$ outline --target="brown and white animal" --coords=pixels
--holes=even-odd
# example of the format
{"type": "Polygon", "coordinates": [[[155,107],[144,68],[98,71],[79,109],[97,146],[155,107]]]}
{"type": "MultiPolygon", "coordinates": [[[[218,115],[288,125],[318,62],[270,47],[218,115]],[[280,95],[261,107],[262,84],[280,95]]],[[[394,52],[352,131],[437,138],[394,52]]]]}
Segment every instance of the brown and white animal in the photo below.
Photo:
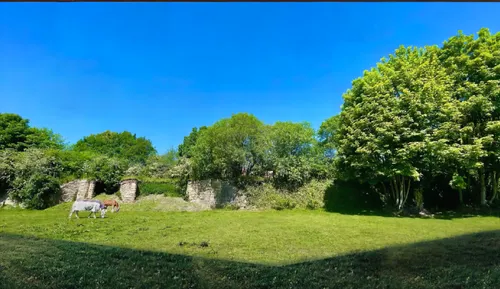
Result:
{"type": "Polygon", "coordinates": [[[100,214],[101,218],[104,218],[106,212],[106,208],[102,202],[98,200],[77,200],[73,203],[69,216],[70,219],[72,215],[74,212],[77,218],[79,218],[78,213],[80,211],[90,211],[89,218],[93,215],[95,219],[96,217],[96,212],[100,211],[100,214]]]}
{"type": "Polygon", "coordinates": [[[104,205],[106,208],[110,206],[112,207],[112,211],[110,212],[118,212],[120,209],[119,203],[115,200],[104,200],[104,205]],[[116,206],[116,211],[115,209],[116,206]]]}

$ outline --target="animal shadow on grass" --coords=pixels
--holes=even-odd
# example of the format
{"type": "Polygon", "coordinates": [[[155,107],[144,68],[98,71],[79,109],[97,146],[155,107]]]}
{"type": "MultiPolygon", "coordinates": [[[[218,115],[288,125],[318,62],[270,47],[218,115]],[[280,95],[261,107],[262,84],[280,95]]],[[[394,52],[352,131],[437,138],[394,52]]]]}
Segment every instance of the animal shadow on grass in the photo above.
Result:
{"type": "Polygon", "coordinates": [[[137,250],[56,240],[41,239],[24,236],[0,233],[0,243],[4,251],[0,256],[0,287],[12,289],[23,288],[214,288],[400,288],[436,288],[440,289],[471,288],[497,288],[500,283],[500,230],[496,230],[444,239],[359,253],[350,254],[319,260],[289,265],[273,266],[137,250]]]}

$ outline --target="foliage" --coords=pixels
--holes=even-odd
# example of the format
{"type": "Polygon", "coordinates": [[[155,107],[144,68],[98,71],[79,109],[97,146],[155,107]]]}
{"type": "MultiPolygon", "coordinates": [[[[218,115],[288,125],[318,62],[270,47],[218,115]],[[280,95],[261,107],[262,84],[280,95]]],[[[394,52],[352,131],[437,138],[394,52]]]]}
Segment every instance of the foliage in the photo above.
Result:
{"type": "Polygon", "coordinates": [[[43,128],[30,128],[30,132],[27,137],[26,141],[29,147],[32,147],[44,149],[53,149],[62,150],[65,146],[64,140],[61,135],[54,133],[51,129],[43,128]]]}
{"type": "Polygon", "coordinates": [[[60,179],[62,183],[89,176],[88,169],[85,165],[86,163],[91,162],[96,158],[100,158],[100,155],[96,153],[87,151],[81,152],[70,150],[60,150],[53,149],[49,150],[45,150],[46,154],[50,155],[57,159],[61,162],[62,167],[60,179]]]}
{"type": "Polygon", "coordinates": [[[198,138],[201,132],[207,128],[206,126],[203,126],[198,129],[196,127],[192,129],[191,133],[187,136],[184,137],[184,139],[183,143],[178,146],[178,153],[180,157],[184,157],[188,158],[192,157],[192,149],[195,145],[198,138]]]}
{"type": "MultiPolygon", "coordinates": [[[[343,107],[338,119],[330,119],[322,125],[320,141],[337,149],[336,170],[344,180],[356,180],[373,185],[386,203],[400,209],[405,206],[406,201],[415,189],[442,187],[438,191],[445,190],[440,181],[444,179],[460,192],[456,196],[462,202],[462,191],[469,190],[467,194],[473,194],[472,187],[479,187],[479,203],[483,205],[497,197],[500,164],[497,144],[500,139],[500,112],[497,108],[500,103],[500,65],[500,34],[491,35],[487,29],[481,29],[478,39],[460,34],[451,38],[441,48],[433,47],[418,48],[400,47],[391,55],[369,71],[365,71],[363,77],[355,80],[351,89],[345,93],[343,107]],[[333,127],[334,135],[326,133],[328,127],[333,127]],[[467,179],[467,185],[459,180],[459,175],[467,179]]],[[[430,196],[429,200],[436,200],[436,196],[430,196]]],[[[448,198],[447,203],[454,203],[448,198]]]]}
{"type": "Polygon", "coordinates": [[[178,180],[167,179],[162,181],[150,182],[141,182],[139,186],[140,194],[142,196],[153,194],[160,194],[164,195],[168,197],[179,197],[183,196],[183,192],[181,190],[178,185],[178,180]]]}
{"type": "Polygon", "coordinates": [[[323,122],[320,127],[318,131],[319,145],[324,151],[325,156],[329,158],[333,158],[337,147],[337,138],[339,137],[337,134],[340,123],[340,115],[334,115],[323,122]]]}
{"type": "Polygon", "coordinates": [[[158,178],[167,177],[172,169],[177,163],[178,157],[177,151],[171,149],[166,153],[162,155],[154,155],[149,157],[144,168],[139,174],[151,177],[158,178]]]}
{"type": "Polygon", "coordinates": [[[103,191],[108,194],[113,194],[118,190],[119,184],[124,173],[126,168],[126,162],[120,159],[116,158],[112,158],[102,155],[98,155],[89,160],[85,161],[82,166],[83,177],[89,179],[98,180],[103,186],[103,191]]]}
{"type": "Polygon", "coordinates": [[[192,165],[194,177],[197,179],[216,178],[226,180],[230,179],[234,180],[240,176],[243,170],[249,175],[256,171],[262,170],[265,149],[266,147],[266,128],[262,122],[252,115],[244,113],[234,114],[231,118],[221,120],[201,132],[192,151],[192,165]]]}
{"type": "Polygon", "coordinates": [[[27,141],[27,137],[29,134],[29,121],[16,114],[6,113],[2,113],[0,116],[0,149],[11,148],[18,151],[21,151],[28,147],[27,141]]]}
{"type": "Polygon", "coordinates": [[[62,166],[59,160],[39,149],[27,149],[26,151],[15,155],[13,165],[13,177],[8,191],[11,198],[15,201],[30,209],[43,209],[48,207],[57,203],[59,197],[60,189],[58,179],[62,170],[62,166]]]}
{"type": "Polygon", "coordinates": [[[121,133],[106,131],[102,133],[85,137],[77,142],[72,149],[79,152],[85,152],[89,151],[105,155],[112,158],[119,158],[125,160],[131,164],[145,164],[148,158],[157,152],[150,141],[143,137],[136,137],[136,135],[126,131],[121,133]]]}
{"type": "Polygon", "coordinates": [[[0,150],[0,198],[6,195],[12,184],[14,177],[14,165],[16,152],[12,149],[8,149],[4,150],[0,150]]]}
{"type": "Polygon", "coordinates": [[[250,204],[259,208],[269,208],[279,210],[299,208],[297,209],[318,209],[324,207],[324,195],[327,189],[331,185],[331,181],[323,181],[313,180],[293,191],[290,191],[282,189],[277,189],[271,184],[267,183],[257,186],[250,186],[246,188],[248,195],[250,204]]]}
{"type": "Polygon", "coordinates": [[[28,148],[49,148],[62,149],[64,145],[63,138],[59,135],[54,133],[52,130],[44,128],[34,128],[29,126],[29,121],[16,114],[6,113],[0,113],[0,150],[11,148],[17,151],[22,151],[28,148]]]}
{"type": "Polygon", "coordinates": [[[313,155],[315,142],[315,133],[308,123],[277,122],[269,128],[268,136],[270,145],[267,156],[268,166],[274,170],[274,183],[279,187],[296,188],[302,185],[311,178],[312,167],[310,159],[313,155]]]}

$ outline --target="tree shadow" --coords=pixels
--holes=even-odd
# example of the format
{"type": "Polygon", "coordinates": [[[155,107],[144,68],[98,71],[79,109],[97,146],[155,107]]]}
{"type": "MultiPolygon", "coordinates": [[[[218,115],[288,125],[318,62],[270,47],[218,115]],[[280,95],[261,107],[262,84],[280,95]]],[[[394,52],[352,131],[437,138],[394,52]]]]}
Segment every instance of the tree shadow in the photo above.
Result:
{"type": "Polygon", "coordinates": [[[433,217],[439,219],[443,219],[448,220],[461,218],[482,217],[500,217],[500,210],[496,208],[491,208],[485,207],[487,208],[464,207],[454,211],[448,210],[450,211],[439,211],[435,213],[433,217]]]}
{"type": "Polygon", "coordinates": [[[500,283],[500,229],[439,240],[392,247],[373,251],[349,254],[330,258],[282,266],[271,266],[147,251],[129,249],[57,240],[42,239],[4,233],[0,233],[0,244],[3,249],[0,259],[0,287],[12,289],[21,288],[193,288],[439,288],[447,289],[458,288],[497,288],[500,283]]]}
{"type": "Polygon", "coordinates": [[[500,217],[500,209],[497,207],[482,208],[472,207],[464,207],[453,210],[440,210],[436,209],[426,216],[421,216],[418,211],[411,210],[406,210],[401,214],[397,214],[393,211],[383,209],[383,205],[378,195],[367,185],[351,182],[336,181],[325,190],[324,198],[325,210],[329,212],[334,212],[347,215],[355,215],[376,216],[400,218],[428,218],[430,217],[439,219],[450,220],[459,218],[480,217],[500,217]]]}
{"type": "Polygon", "coordinates": [[[369,186],[354,182],[334,181],[326,190],[324,196],[325,211],[334,212],[349,215],[388,216],[392,216],[394,215],[382,209],[382,203],[378,195],[371,190],[369,186]]]}

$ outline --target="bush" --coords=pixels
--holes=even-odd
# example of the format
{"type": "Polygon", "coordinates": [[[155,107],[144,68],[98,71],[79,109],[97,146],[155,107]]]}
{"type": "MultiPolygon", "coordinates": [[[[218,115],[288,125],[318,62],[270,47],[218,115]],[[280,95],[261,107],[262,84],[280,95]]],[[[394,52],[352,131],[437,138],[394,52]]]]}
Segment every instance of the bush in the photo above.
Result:
{"type": "Polygon", "coordinates": [[[263,185],[247,187],[247,192],[250,205],[260,208],[269,208],[279,210],[299,208],[300,209],[318,209],[324,207],[324,195],[327,189],[331,185],[331,181],[323,181],[313,180],[293,191],[289,191],[275,188],[274,186],[268,183],[264,183],[263,185]]]}
{"type": "Polygon", "coordinates": [[[61,175],[62,167],[61,162],[47,151],[38,149],[29,149],[24,152],[14,155],[13,158],[12,172],[13,176],[8,192],[10,197],[15,201],[21,203],[26,207],[32,209],[43,209],[54,204],[59,200],[60,194],[60,189],[58,180],[61,175]]]}
{"type": "Polygon", "coordinates": [[[52,205],[57,204],[60,196],[60,188],[58,180],[51,176],[36,173],[31,175],[26,179],[20,178],[16,178],[13,183],[10,192],[10,197],[15,201],[22,204],[25,207],[29,209],[44,209],[52,205]]]}
{"type": "Polygon", "coordinates": [[[140,195],[162,194],[168,197],[181,197],[183,194],[180,187],[175,179],[164,179],[162,180],[148,181],[144,181],[139,184],[140,195]]]}
{"type": "Polygon", "coordinates": [[[14,178],[14,169],[13,164],[16,153],[14,150],[1,150],[0,153],[0,197],[5,196],[10,188],[11,185],[14,178]]]}
{"type": "Polygon", "coordinates": [[[126,165],[124,161],[119,159],[106,157],[101,155],[93,158],[83,163],[83,177],[90,179],[97,180],[102,183],[104,193],[109,194],[115,193],[117,190],[121,179],[124,174],[126,165]]]}

